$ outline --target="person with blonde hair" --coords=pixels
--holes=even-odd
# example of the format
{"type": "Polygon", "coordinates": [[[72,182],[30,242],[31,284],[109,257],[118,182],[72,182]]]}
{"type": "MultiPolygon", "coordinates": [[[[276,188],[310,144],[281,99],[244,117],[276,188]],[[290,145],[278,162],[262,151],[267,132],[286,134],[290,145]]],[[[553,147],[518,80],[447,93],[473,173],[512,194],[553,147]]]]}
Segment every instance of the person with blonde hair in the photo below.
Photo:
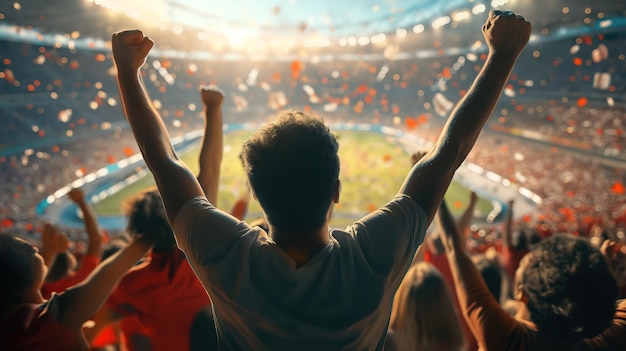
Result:
{"type": "Polygon", "coordinates": [[[395,296],[392,308],[390,323],[385,351],[417,350],[426,351],[457,351],[466,350],[467,346],[457,314],[451,293],[443,277],[436,267],[426,262],[419,262],[408,271],[395,296]]]}

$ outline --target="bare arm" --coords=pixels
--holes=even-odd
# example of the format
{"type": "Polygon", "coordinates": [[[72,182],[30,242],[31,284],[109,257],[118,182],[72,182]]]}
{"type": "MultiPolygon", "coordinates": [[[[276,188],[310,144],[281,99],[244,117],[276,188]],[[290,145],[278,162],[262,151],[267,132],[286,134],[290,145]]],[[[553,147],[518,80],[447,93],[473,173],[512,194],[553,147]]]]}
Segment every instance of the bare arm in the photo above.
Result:
{"type": "Polygon", "coordinates": [[[469,204],[459,219],[457,224],[459,231],[462,236],[466,233],[471,223],[478,198],[476,193],[473,191],[471,191],[469,204]]]}
{"type": "Polygon", "coordinates": [[[88,235],[88,245],[86,253],[94,256],[101,257],[102,253],[102,239],[96,215],[92,207],[87,202],[85,199],[84,192],[79,189],[73,189],[68,195],[72,201],[76,203],[83,213],[83,219],[86,231],[88,235]]]}
{"type": "Polygon", "coordinates": [[[84,282],[69,289],[60,296],[63,308],[58,321],[76,331],[80,331],[84,322],[91,318],[106,299],[115,285],[123,275],[140,259],[148,252],[152,245],[152,241],[144,238],[139,238],[114,254],[98,266],[84,282]]]}
{"type": "Polygon", "coordinates": [[[506,247],[510,246],[511,242],[513,227],[513,208],[514,202],[515,201],[511,200],[508,203],[508,207],[505,219],[505,224],[503,240],[503,246],[507,246],[506,247]]]}
{"type": "Polygon", "coordinates": [[[487,349],[499,350],[504,349],[508,334],[518,323],[504,311],[489,290],[479,271],[464,248],[464,239],[444,200],[437,214],[437,223],[440,229],[439,233],[445,248],[456,291],[460,309],[466,321],[477,341],[487,349]]]}
{"type": "Polygon", "coordinates": [[[154,44],[152,40],[144,36],[141,31],[134,30],[115,33],[112,38],[112,44],[113,54],[117,69],[118,85],[126,116],[145,161],[154,176],[165,207],[168,219],[172,225],[179,209],[190,199],[197,196],[204,196],[204,193],[196,178],[184,163],[180,160],[171,143],[167,129],[158,112],[153,106],[145,88],[141,76],[140,68],[145,62],[147,56],[154,44]]]}
{"type": "Polygon", "coordinates": [[[223,123],[222,104],[224,95],[218,88],[211,86],[200,86],[200,93],[204,107],[205,124],[204,133],[199,158],[199,162],[200,170],[198,176],[198,180],[207,198],[213,205],[217,207],[218,193],[221,165],[223,154],[223,123]]]}
{"type": "Polygon", "coordinates": [[[53,225],[49,223],[45,223],[42,230],[41,237],[41,245],[40,254],[42,257],[46,266],[50,267],[53,265],[57,255],[58,254],[65,251],[69,248],[69,239],[63,234],[59,233],[53,225]]]}
{"type": "Polygon", "coordinates": [[[494,109],[503,88],[518,56],[528,42],[531,26],[525,19],[510,12],[492,11],[482,31],[489,48],[489,53],[482,69],[468,92],[453,111],[433,149],[411,169],[400,191],[413,199],[425,210],[429,222],[432,220],[457,168],[459,167],[473,147],[484,125],[494,109]]]}

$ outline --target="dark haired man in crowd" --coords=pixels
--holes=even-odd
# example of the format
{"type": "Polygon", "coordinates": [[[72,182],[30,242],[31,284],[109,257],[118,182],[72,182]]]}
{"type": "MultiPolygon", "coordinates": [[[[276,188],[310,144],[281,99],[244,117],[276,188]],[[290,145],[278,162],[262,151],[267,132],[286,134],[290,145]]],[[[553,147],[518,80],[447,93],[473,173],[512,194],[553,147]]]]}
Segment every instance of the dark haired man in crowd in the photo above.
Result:
{"type": "Polygon", "coordinates": [[[436,145],[412,168],[398,194],[387,205],[358,221],[344,231],[338,230],[328,231],[329,214],[340,194],[338,143],[321,119],[299,112],[286,112],[275,122],[256,132],[243,146],[242,158],[253,196],[259,200],[269,224],[269,233],[240,221],[214,207],[206,198],[196,178],[174,152],[164,123],[148,97],[139,72],[154,43],[139,30],[115,33],[112,39],[113,54],[118,71],[118,81],[125,112],[145,160],[154,175],[178,243],[213,301],[213,310],[221,346],[228,349],[266,350],[289,349],[340,349],[381,350],[384,344],[393,297],[416,252],[454,174],[472,148],[499,97],[517,58],[529,39],[531,25],[523,18],[510,12],[493,11],[482,28],[489,50],[485,64],[473,85],[451,115],[436,145]]]}

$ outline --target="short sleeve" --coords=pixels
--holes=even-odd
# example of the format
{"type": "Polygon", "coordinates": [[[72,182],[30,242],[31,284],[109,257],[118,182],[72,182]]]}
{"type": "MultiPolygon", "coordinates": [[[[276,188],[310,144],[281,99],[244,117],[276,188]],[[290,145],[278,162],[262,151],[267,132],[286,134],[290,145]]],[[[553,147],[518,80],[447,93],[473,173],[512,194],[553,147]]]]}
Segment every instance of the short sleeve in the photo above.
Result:
{"type": "Polygon", "coordinates": [[[236,247],[240,249],[247,243],[253,242],[257,233],[248,225],[225,212],[215,208],[205,197],[195,197],[187,202],[179,211],[174,222],[174,230],[178,246],[186,255],[192,266],[201,266],[205,269],[214,270],[229,256],[236,247]]]}
{"type": "Polygon", "coordinates": [[[70,275],[55,282],[44,284],[41,290],[44,298],[49,298],[53,292],[59,293],[63,292],[69,288],[85,280],[93,270],[97,267],[100,262],[100,257],[96,255],[86,254],[83,258],[77,271],[70,275]]]}
{"type": "Polygon", "coordinates": [[[378,274],[384,275],[395,274],[403,277],[419,246],[424,240],[428,223],[424,211],[416,202],[406,195],[400,195],[383,207],[365,217],[347,229],[353,233],[357,243],[370,267],[378,274]]]}
{"type": "Polygon", "coordinates": [[[123,277],[109,296],[106,302],[107,306],[119,314],[126,316],[133,313],[138,304],[149,303],[144,301],[149,294],[146,294],[146,288],[150,288],[150,284],[146,284],[145,279],[141,274],[141,270],[132,270],[123,277]]]}

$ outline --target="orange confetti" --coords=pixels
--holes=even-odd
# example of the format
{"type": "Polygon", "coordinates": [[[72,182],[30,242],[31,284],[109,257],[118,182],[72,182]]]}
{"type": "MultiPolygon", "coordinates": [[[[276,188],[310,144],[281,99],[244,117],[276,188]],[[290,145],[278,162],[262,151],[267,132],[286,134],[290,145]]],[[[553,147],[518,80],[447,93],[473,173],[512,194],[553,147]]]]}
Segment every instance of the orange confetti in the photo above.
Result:
{"type": "Polygon", "coordinates": [[[95,55],[95,60],[98,62],[104,62],[106,60],[106,56],[103,54],[100,53],[95,55]]]}
{"type": "Polygon", "coordinates": [[[419,125],[419,124],[418,120],[410,117],[406,117],[405,120],[405,126],[408,130],[412,130],[418,127],[419,125]]]}
{"type": "Polygon", "coordinates": [[[281,74],[277,72],[275,72],[274,74],[273,72],[272,79],[275,81],[273,82],[280,83],[281,81],[281,74]]]}
{"type": "Polygon", "coordinates": [[[374,212],[377,208],[377,206],[375,204],[371,203],[369,203],[367,208],[368,208],[369,213],[370,212],[374,212]]]}
{"type": "Polygon", "coordinates": [[[461,201],[456,201],[454,202],[454,206],[457,210],[458,209],[462,208],[463,204],[461,201]]]}
{"type": "Polygon", "coordinates": [[[442,75],[445,79],[449,79],[452,78],[452,74],[450,69],[449,67],[445,67],[442,73],[442,75]]]}
{"type": "Polygon", "coordinates": [[[624,184],[621,184],[623,183],[618,181],[612,184],[614,185],[611,187],[611,191],[613,194],[622,195],[623,195],[625,190],[624,188],[624,184]]]}
{"type": "Polygon", "coordinates": [[[577,106],[579,107],[583,107],[587,105],[588,99],[585,97],[580,97],[577,101],[577,106]]]}
{"type": "Polygon", "coordinates": [[[109,156],[107,159],[107,163],[110,164],[116,163],[115,162],[115,157],[113,156],[109,156]]]}
{"type": "Polygon", "coordinates": [[[581,66],[583,64],[583,60],[579,57],[575,57],[573,61],[574,65],[579,66],[581,66]]]}
{"type": "Polygon", "coordinates": [[[0,226],[4,228],[9,228],[13,227],[14,223],[14,221],[12,219],[6,218],[0,222],[0,226]]]}
{"type": "Polygon", "coordinates": [[[389,154],[385,154],[383,157],[383,161],[386,163],[391,161],[392,160],[392,156],[389,154]]]}
{"type": "Polygon", "coordinates": [[[134,154],[134,150],[130,147],[128,147],[128,146],[124,148],[124,154],[128,157],[132,156],[134,154]]]}
{"type": "Polygon", "coordinates": [[[292,61],[291,66],[292,79],[296,80],[299,79],[301,71],[303,68],[303,66],[301,62],[297,60],[293,60],[295,61],[292,61]]]}

